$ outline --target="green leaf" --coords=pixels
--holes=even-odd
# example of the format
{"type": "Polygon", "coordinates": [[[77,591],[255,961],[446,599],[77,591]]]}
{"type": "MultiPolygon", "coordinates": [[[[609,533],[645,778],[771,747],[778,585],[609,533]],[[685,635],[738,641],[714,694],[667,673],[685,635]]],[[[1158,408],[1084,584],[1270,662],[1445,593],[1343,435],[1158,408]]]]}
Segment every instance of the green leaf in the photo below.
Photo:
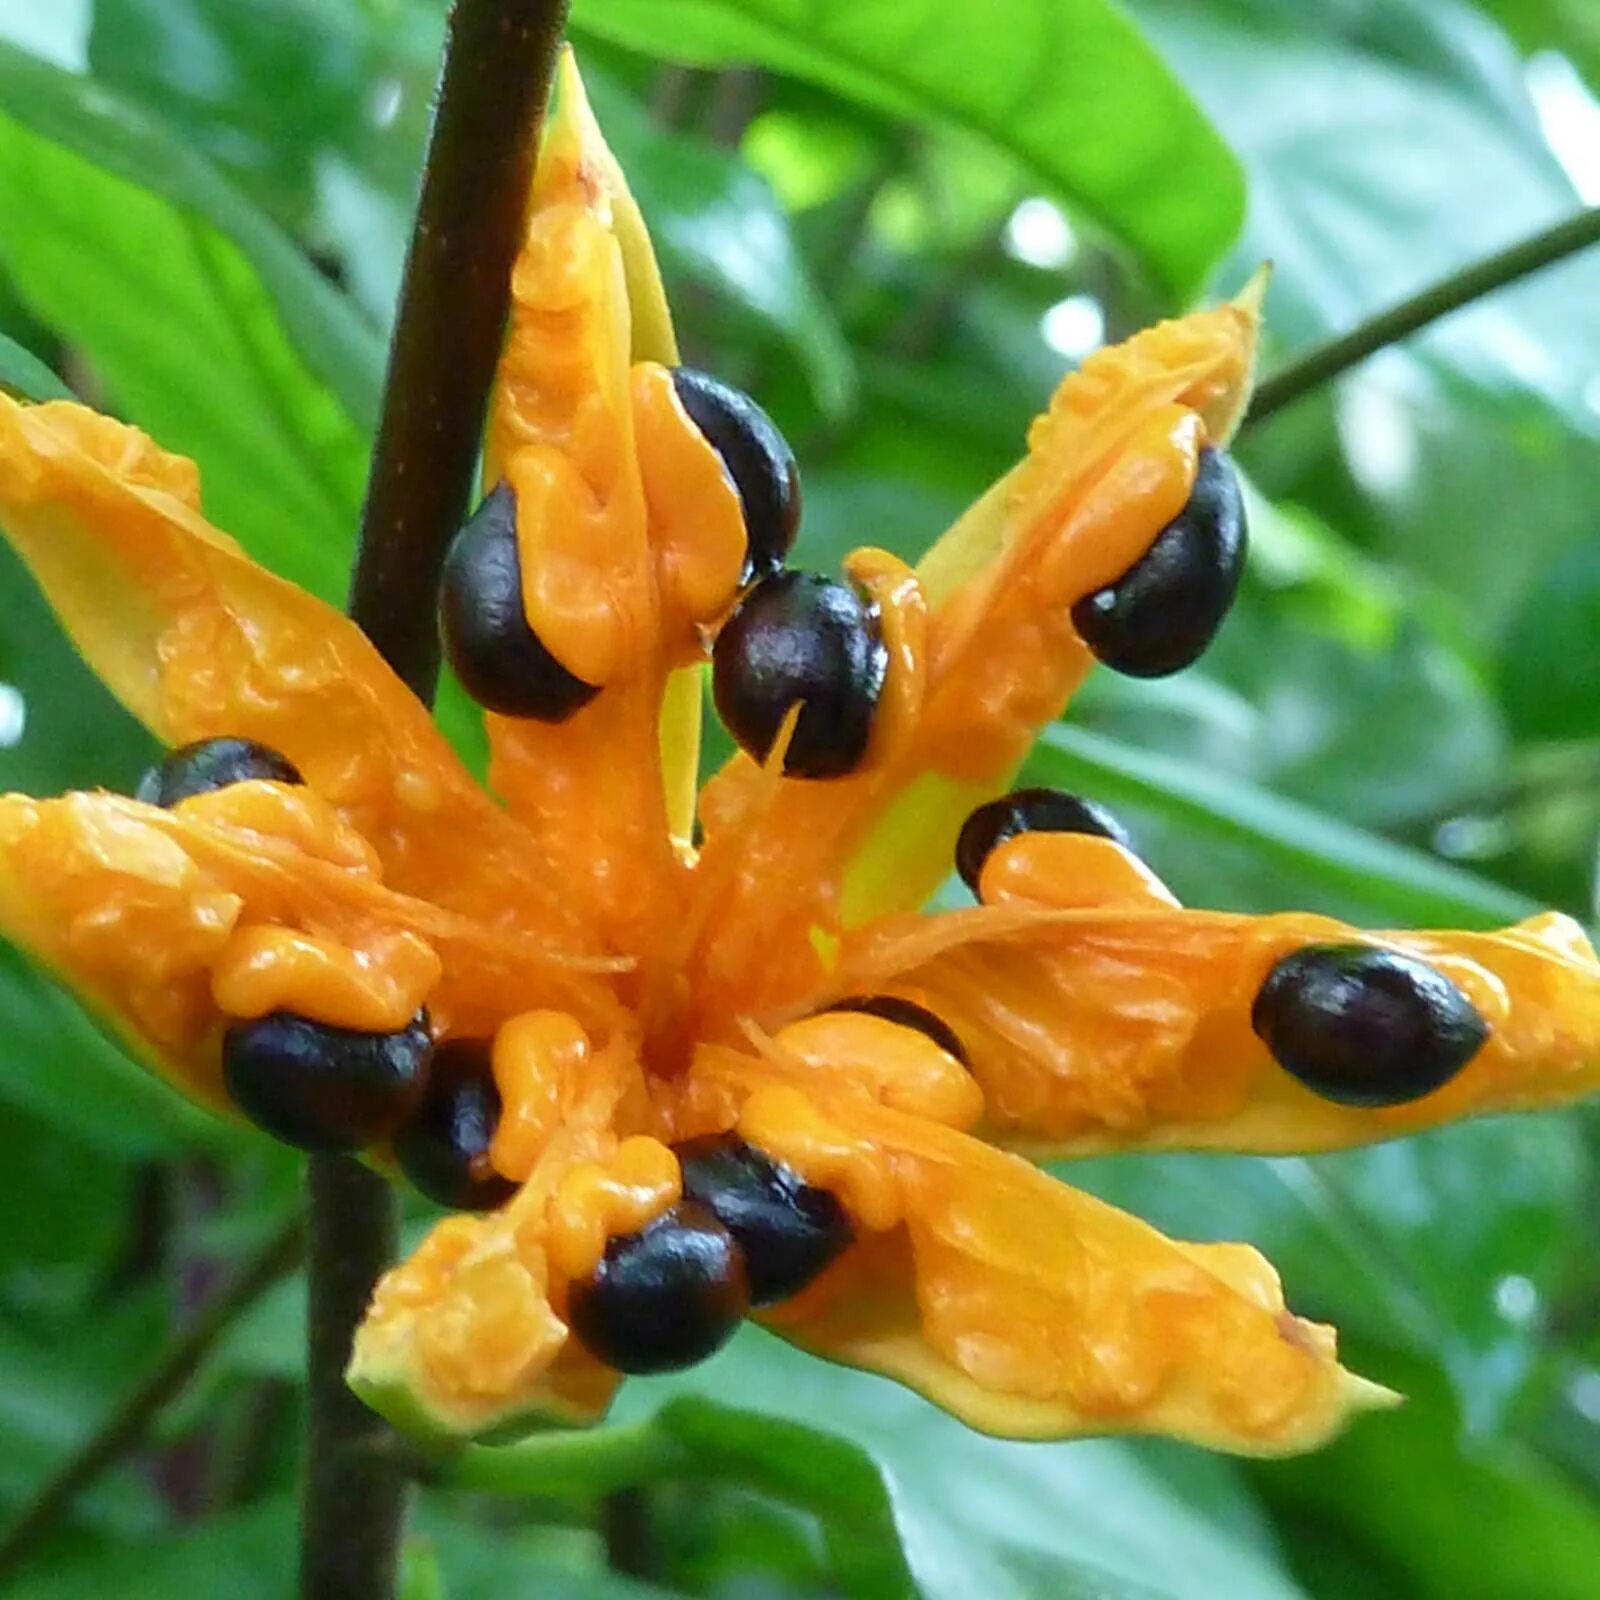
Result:
{"type": "Polygon", "coordinates": [[[10,1106],[0,1121],[0,1216],[15,1218],[32,1214],[49,1218],[48,1228],[8,1228],[0,1233],[0,1306],[20,1323],[46,1327],[83,1314],[113,1269],[117,1253],[125,1248],[133,1167],[92,1142],[79,1140],[69,1128],[10,1106]]]}
{"type": "MultiPolygon", "coordinates": [[[[102,1307],[95,1317],[32,1336],[9,1317],[0,1319],[0,1359],[8,1379],[0,1389],[0,1503],[13,1515],[57,1467],[103,1425],[140,1365],[158,1347],[168,1328],[167,1310],[155,1285],[122,1295],[115,1307],[102,1307]]],[[[150,1487],[126,1472],[111,1475],[89,1488],[75,1508],[75,1521],[124,1536],[148,1531],[158,1520],[158,1502],[150,1487]]],[[[8,1600],[18,1591],[7,1584],[8,1600]]]]}
{"type": "Polygon", "coordinates": [[[119,1046],[101,1032],[66,993],[7,944],[0,941],[0,1011],[7,1023],[0,1055],[0,1100],[25,1109],[53,1126],[68,1128],[88,1146],[127,1156],[153,1156],[225,1137],[227,1130],[217,1119],[199,1110],[135,1064],[119,1046]]]}
{"type": "MultiPolygon", "coordinates": [[[[1311,8],[1293,0],[1251,0],[1229,8],[1140,0],[1138,11],[1239,152],[1250,178],[1251,214],[1234,268],[1272,258],[1276,268],[1265,316],[1271,341],[1296,347],[1338,331],[1578,209],[1582,202],[1543,135],[1516,52],[1481,12],[1456,0],[1354,0],[1311,8]]],[[[1335,483],[1326,473],[1297,487],[1349,537],[1365,533],[1456,600],[1455,622],[1474,644],[1488,646],[1555,551],[1592,537],[1590,375],[1600,367],[1600,253],[1591,251],[1480,301],[1355,369],[1332,395],[1339,430],[1335,483]],[[1351,505],[1349,482],[1372,502],[1364,513],[1351,505]]],[[[1281,420],[1246,455],[1264,470],[1286,441],[1281,420]]]]}
{"type": "Polygon", "coordinates": [[[437,1554],[430,1542],[420,1539],[408,1539],[403,1549],[401,1573],[399,1585],[399,1600],[448,1600],[448,1590],[437,1554]]]}
{"type": "Polygon", "coordinates": [[[279,215],[298,220],[313,212],[317,158],[330,147],[358,144],[368,124],[366,82],[365,37],[358,7],[345,0],[308,4],[303,0],[254,0],[247,6],[219,0],[96,0],[89,46],[89,65],[95,79],[156,113],[168,127],[183,134],[279,215]]]}
{"type": "MultiPolygon", "coordinates": [[[[383,353],[380,339],[281,233],[198,158],[103,90],[0,46],[0,259],[34,312],[86,352],[125,413],[159,441],[199,462],[208,514],[263,564],[333,603],[342,603],[367,469],[370,429],[378,405],[383,353]]],[[[54,727],[46,738],[79,743],[105,757],[99,716],[78,720],[53,692],[26,697],[54,727]]],[[[447,688],[438,720],[469,758],[484,745],[478,710],[447,688]]],[[[0,619],[0,659],[32,660],[25,640],[48,630],[30,596],[29,607],[0,619]]],[[[75,784],[116,781],[109,763],[73,773],[75,784]]],[[[30,779],[29,786],[51,793],[65,783],[30,779]]],[[[123,718],[112,749],[127,741],[123,718]]],[[[75,662],[63,682],[83,679],[75,662]]]]}
{"type": "Polygon", "coordinates": [[[471,1447],[445,1469],[444,1480],[453,1487],[507,1494],[580,1494],[611,1491],[643,1483],[684,1479],[715,1480],[764,1494],[817,1516],[840,1587],[854,1600],[912,1600],[913,1580],[900,1550],[894,1513],[883,1476],[856,1445],[812,1426],[722,1404],[695,1393],[668,1399],[648,1421],[609,1426],[593,1433],[541,1436],[511,1447],[471,1447]]]}
{"type": "Polygon", "coordinates": [[[709,144],[659,128],[644,108],[601,74],[585,74],[596,112],[631,184],[642,197],[646,218],[665,273],[678,282],[688,279],[712,289],[729,308],[772,330],[793,346],[824,416],[836,417],[849,406],[855,383],[850,354],[832,311],[813,282],[791,236],[788,219],[768,185],[737,158],[709,144]]]}
{"type": "Polygon", "coordinates": [[[1244,202],[1240,175],[1230,154],[1179,83],[1120,10],[1106,0],[992,0],[984,6],[955,7],[935,0],[899,0],[893,5],[840,5],[821,0],[580,0],[573,10],[575,26],[669,59],[707,65],[750,62],[821,85],[841,96],[901,116],[958,127],[1003,149],[1133,248],[1175,299],[1190,298],[1235,234],[1244,202]]]}
{"type": "Polygon", "coordinates": [[[47,1569],[39,1562],[7,1587],[8,1600],[80,1600],[92,1594],[116,1595],[118,1600],[171,1600],[178,1595],[226,1596],[228,1600],[285,1600],[291,1588],[289,1553],[295,1545],[295,1506],[286,1497],[213,1519],[164,1537],[130,1541],[90,1553],[52,1557],[47,1569]]]}
{"type": "Polygon", "coordinates": [[[283,237],[196,156],[91,84],[0,48],[0,258],[32,312],[85,351],[120,406],[164,444],[201,462],[211,515],[278,570],[325,594],[338,593],[364,483],[368,431],[375,411],[381,349],[375,336],[283,237]]]}
{"type": "Polygon", "coordinates": [[[1299,1593],[1280,1567],[1234,1468],[1220,1459],[1193,1457],[1187,1490],[1180,1493],[1166,1473],[1178,1450],[1100,1442],[1021,1444],[982,1437],[892,1383],[830,1367],[753,1333],[743,1336],[718,1360],[679,1380],[636,1384],[624,1394],[624,1415],[658,1389],[699,1395],[699,1420],[708,1449],[720,1435],[755,1451],[763,1448],[762,1416],[776,1416],[792,1425],[764,1436],[777,1469],[808,1477],[855,1502],[863,1472],[875,1474],[917,1589],[924,1600],[1030,1600],[1039,1595],[1092,1595],[1112,1600],[1285,1600],[1299,1593]],[[858,1464],[848,1477],[807,1453],[807,1438],[824,1431],[837,1437],[832,1451],[853,1450],[858,1464]],[[718,1418],[728,1395],[754,1416],[718,1418]]]}
{"type": "Polygon", "coordinates": [[[1379,646],[1358,645],[1330,635],[1298,606],[1239,605],[1204,662],[1193,671],[1168,680],[1136,680],[1096,673],[1072,705],[1072,723],[1135,748],[1154,748],[1261,787],[1357,826],[1385,831],[1428,825],[1494,789],[1505,767],[1505,747],[1494,702],[1458,657],[1409,624],[1379,646]]]}
{"type": "Polygon", "coordinates": [[[0,732],[0,790],[46,795],[69,789],[105,786],[131,793],[141,772],[160,752],[155,740],[138,725],[79,658],[9,543],[0,537],[0,594],[7,600],[0,612],[0,683],[5,686],[4,732],[0,732]]]}
{"type": "Polygon", "coordinates": [[[0,5],[0,39],[19,45],[35,55],[72,69],[80,68],[85,58],[93,0],[52,0],[51,4],[40,6],[22,0],[21,4],[0,5]]]}
{"type": "Polygon", "coordinates": [[[925,1600],[1031,1600],[1041,1595],[1133,1600],[1294,1600],[1301,1595],[1279,1563],[1270,1535],[1236,1469],[1220,1459],[1150,1443],[1023,1444],[980,1436],[898,1386],[808,1358],[751,1328],[716,1359],[678,1378],[630,1382],[618,1404],[619,1424],[587,1436],[545,1436],[512,1446],[469,1449],[446,1473],[446,1481],[502,1492],[563,1493],[699,1475],[726,1477],[813,1510],[826,1529],[838,1587],[859,1600],[901,1600],[914,1592],[925,1600]]]}
{"type": "Polygon", "coordinates": [[[0,333],[0,387],[29,399],[39,401],[70,398],[70,391],[42,361],[4,335],[0,333]]]}
{"type": "Polygon", "coordinates": [[[1503,642],[1499,674],[1503,701],[1512,724],[1527,737],[1553,739],[1600,736],[1600,547],[1590,542],[1576,546],[1558,558],[1522,603],[1503,642]]]}
{"type": "Polygon", "coordinates": [[[1422,1365],[1398,1364],[1380,1375],[1409,1395],[1405,1407],[1357,1421],[1345,1436],[1318,1453],[1292,1461],[1258,1465],[1251,1474],[1272,1502],[1312,1515],[1380,1553],[1404,1580],[1403,1594],[1424,1600],[1592,1600],[1600,1567],[1600,1518],[1593,1505],[1537,1459],[1508,1441],[1490,1445],[1462,1439],[1445,1389],[1422,1365]]]}
{"type": "Polygon", "coordinates": [[[1159,1156],[1062,1164],[1059,1175],[1182,1238],[1248,1241],[1262,1250],[1282,1273],[1290,1305],[1374,1346],[1396,1348],[1443,1368],[1454,1383],[1469,1426],[1483,1432],[1501,1425],[1540,1356],[1543,1308],[1561,1287],[1571,1261],[1586,1249],[1585,1172],[1577,1129],[1569,1117],[1554,1115],[1477,1121],[1384,1145],[1313,1158],[1264,1159],[1209,1156],[1159,1156]]]}
{"type": "Polygon", "coordinates": [[[551,1526],[529,1518],[524,1526],[505,1526],[506,1519],[487,1514],[483,1502],[433,1491],[416,1498],[409,1526],[419,1535],[408,1543],[404,1583],[422,1587],[404,1587],[400,1600],[536,1600],[674,1600],[678,1593],[610,1571],[602,1542],[586,1528],[551,1526]]]}
{"type": "MultiPolygon", "coordinates": [[[[1514,57],[1471,7],[1431,0],[1354,0],[1309,16],[1297,0],[1261,0],[1243,9],[1204,8],[1144,0],[1138,9],[1246,163],[1253,202],[1240,256],[1276,263],[1268,325],[1297,342],[1341,329],[1469,261],[1502,247],[1578,208],[1580,198],[1545,143],[1514,57]],[[1409,159],[1393,159],[1402,139],[1409,159]]],[[[1425,345],[1491,388],[1531,389],[1578,411],[1591,365],[1576,354],[1600,349],[1599,264],[1580,262],[1480,303],[1428,333],[1425,345]]]]}
{"type": "Polygon", "coordinates": [[[1162,754],[1134,749],[1060,722],[1045,731],[1026,765],[1033,780],[1083,793],[1107,803],[1136,805],[1179,823],[1197,839],[1244,845],[1291,884],[1311,886],[1330,895],[1351,897],[1398,925],[1483,927],[1527,917],[1539,908],[1511,891],[1425,855],[1394,844],[1242,782],[1162,754]]]}
{"type": "Polygon", "coordinates": [[[93,75],[196,146],[252,198],[313,243],[320,259],[341,269],[354,299],[380,324],[387,325],[393,309],[439,63],[444,11],[357,0],[253,0],[247,7],[226,0],[97,0],[89,52],[93,75]]]}
{"type": "Polygon", "coordinates": [[[1493,15],[1525,52],[1552,51],[1563,53],[1587,75],[1592,90],[1600,90],[1600,15],[1588,0],[1478,0],[1483,9],[1493,15]]]}

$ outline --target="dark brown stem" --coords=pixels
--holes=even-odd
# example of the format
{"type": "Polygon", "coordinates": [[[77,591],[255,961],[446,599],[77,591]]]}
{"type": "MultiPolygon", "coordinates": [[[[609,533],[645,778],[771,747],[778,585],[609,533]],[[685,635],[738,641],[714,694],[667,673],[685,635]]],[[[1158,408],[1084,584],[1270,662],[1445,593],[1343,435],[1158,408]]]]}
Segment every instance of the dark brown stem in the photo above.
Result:
{"type": "MultiPolygon", "coordinates": [[[[439,661],[435,610],[440,567],[470,500],[488,394],[501,346],[541,125],[567,14],[566,0],[457,0],[450,16],[443,74],[391,346],[385,395],[350,591],[349,611],[400,677],[426,702],[435,692],[439,661]]],[[[302,1600],[392,1600],[406,1493],[405,1478],[370,1442],[383,1426],[348,1392],[343,1378],[356,1328],[397,1245],[398,1203],[389,1183],[345,1156],[313,1156],[308,1179],[310,1258],[307,1461],[304,1480],[300,1589],[302,1600]]]]}
{"type": "Polygon", "coordinates": [[[648,1580],[656,1576],[657,1567],[654,1534],[648,1490],[641,1486],[631,1486],[613,1490],[602,1497],[600,1505],[600,1527],[610,1569],[626,1576],[648,1580]]]}
{"type": "Polygon", "coordinates": [[[302,1492],[300,1592],[303,1600],[390,1600],[395,1591],[406,1495],[405,1479],[369,1447],[387,1428],[348,1388],[344,1379],[354,1332],[366,1310],[376,1279],[394,1258],[398,1235],[398,1203],[390,1183],[348,1156],[312,1156],[307,1181],[309,1268],[307,1433],[302,1492]]]}
{"type": "Polygon", "coordinates": [[[349,611],[403,679],[424,699],[431,699],[438,668],[437,632],[433,621],[439,568],[470,497],[488,392],[505,327],[511,270],[519,247],[537,143],[567,9],[566,0],[458,0],[451,14],[444,71],[390,352],[387,384],[351,587],[349,611]]]}
{"type": "Polygon", "coordinates": [[[278,1233],[205,1307],[90,1440],[65,1461],[0,1537],[0,1586],[88,1485],[140,1443],[156,1413],[181,1390],[222,1336],[247,1309],[296,1265],[302,1248],[298,1220],[278,1233]]]}
{"type": "Polygon", "coordinates": [[[1488,258],[1472,264],[1337,337],[1315,346],[1261,383],[1256,392],[1245,425],[1253,428],[1281,409],[1336,378],[1362,360],[1483,297],[1600,241],[1600,206],[1576,214],[1488,258]]]}

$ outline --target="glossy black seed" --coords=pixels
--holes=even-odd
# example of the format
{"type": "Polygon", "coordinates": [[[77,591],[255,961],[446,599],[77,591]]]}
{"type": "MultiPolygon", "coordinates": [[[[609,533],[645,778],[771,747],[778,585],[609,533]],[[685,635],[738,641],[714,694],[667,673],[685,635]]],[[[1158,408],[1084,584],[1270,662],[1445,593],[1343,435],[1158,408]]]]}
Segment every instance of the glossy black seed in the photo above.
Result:
{"type": "Polygon", "coordinates": [[[443,569],[440,597],[441,628],[446,652],[455,672],[473,698],[488,709],[509,716],[557,722],[566,720],[600,692],[575,676],[546,649],[529,626],[523,606],[520,561],[516,536],[516,497],[509,485],[503,482],[489,494],[453,541],[443,569]]]}
{"type": "Polygon", "coordinates": [[[824,779],[850,773],[864,756],[887,670],[888,653],[880,638],[876,609],[848,585],[808,573],[784,572],[756,584],[724,624],[714,648],[713,687],[717,710],[738,743],[757,760],[767,757],[787,713],[797,702],[803,705],[784,761],[786,775],[824,779]]]}
{"type": "Polygon", "coordinates": [[[705,1207],[686,1199],[637,1232],[611,1239],[594,1274],[569,1286],[568,1317],[574,1332],[591,1353],[616,1370],[638,1374],[666,1372],[690,1366],[715,1352],[732,1335],[750,1303],[743,1253],[727,1228],[705,1207]]]}
{"type": "Polygon", "coordinates": [[[1284,1069],[1318,1095],[1341,1104],[1368,1107],[1404,1104],[1438,1089],[1464,1067],[1489,1037],[1489,1027],[1464,993],[1441,972],[1417,958],[1369,945],[1355,943],[1308,945],[1278,960],[1260,988],[1252,1010],[1252,1026],[1284,1069]]]}
{"type": "Polygon", "coordinates": [[[422,1101],[393,1139],[393,1150],[403,1172],[418,1190],[439,1204],[457,1210],[484,1211],[497,1208],[517,1193],[517,1184],[495,1171],[488,1153],[501,1113],[501,1099],[491,1071],[488,1040],[450,1040],[435,1048],[422,1101]]]}
{"type": "Polygon", "coordinates": [[[742,583],[778,572],[792,547],[799,527],[801,504],[798,471],[793,453],[775,424],[749,396],[698,369],[679,367],[672,374],[679,401],[719,456],[738,493],[743,511],[749,541],[742,583]]]}
{"type": "Polygon", "coordinates": [[[1096,803],[1068,793],[1041,787],[1019,789],[975,809],[967,818],[958,837],[954,859],[959,875],[971,891],[976,895],[983,866],[993,849],[1019,834],[1036,831],[1090,834],[1107,838],[1136,854],[1131,836],[1111,813],[1096,803]]]}
{"type": "Polygon", "coordinates": [[[358,1151],[392,1134],[412,1115],[424,1094],[432,1049],[426,1011],[397,1033],[372,1033],[327,1025],[288,1011],[277,1011],[257,1019],[235,1021],[225,1030],[222,1053],[225,1084],[234,1103],[255,1124],[282,1141],[312,1151],[358,1151]]]}
{"type": "Polygon", "coordinates": [[[1186,508],[1159,534],[1145,555],[1112,584],[1084,597],[1071,609],[1074,626],[1099,661],[1123,674],[1143,678],[1164,676],[1190,666],[1212,641],[1234,599],[1246,556],[1247,530],[1242,498],[1233,465],[1222,451],[1208,448],[1201,451],[1196,479],[1186,508]]]}
{"type": "Polygon", "coordinates": [[[143,774],[136,788],[136,798],[144,803],[169,808],[183,800],[245,781],[266,780],[299,785],[305,781],[299,771],[285,756],[260,743],[236,737],[218,737],[190,743],[175,750],[143,774]]]}
{"type": "Polygon", "coordinates": [[[806,1286],[848,1246],[854,1234],[848,1216],[834,1195],[801,1179],[791,1168],[775,1162],[733,1134],[723,1134],[688,1141],[674,1148],[682,1167],[684,1195],[710,1210],[734,1237],[743,1252],[747,1270],[751,1305],[766,1306],[786,1300],[806,1286]]]}
{"type": "Polygon", "coordinates": [[[828,1007],[828,1011],[866,1013],[922,1033],[964,1066],[970,1066],[970,1060],[962,1041],[948,1023],[925,1007],[901,997],[889,995],[872,995],[844,999],[828,1007]]]}

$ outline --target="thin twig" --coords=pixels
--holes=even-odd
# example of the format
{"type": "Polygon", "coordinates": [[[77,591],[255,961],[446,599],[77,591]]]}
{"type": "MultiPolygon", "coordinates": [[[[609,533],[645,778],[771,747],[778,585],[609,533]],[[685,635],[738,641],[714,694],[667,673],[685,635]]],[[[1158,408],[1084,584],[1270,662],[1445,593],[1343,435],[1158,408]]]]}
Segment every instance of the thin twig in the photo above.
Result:
{"type": "Polygon", "coordinates": [[[1418,294],[1373,317],[1346,333],[1311,348],[1258,387],[1245,426],[1252,427],[1338,376],[1367,357],[1479,299],[1600,241],[1600,206],[1572,216],[1539,233],[1429,286],[1418,294]]]}
{"type": "Polygon", "coordinates": [[[362,1448],[385,1426],[349,1389],[344,1378],[355,1330],[369,1303],[375,1281],[392,1260],[398,1243],[398,1202],[388,1181],[347,1156],[312,1156],[306,1186],[308,1226],[307,1395],[306,1442],[302,1481],[300,1595],[306,1600],[393,1600],[406,1501],[405,1479],[362,1448]]]}
{"type": "Polygon", "coordinates": [[[297,1218],[277,1233],[172,1343],[139,1384],[93,1436],[66,1460],[0,1537],[0,1584],[4,1583],[38,1541],[70,1507],[79,1494],[141,1441],[154,1417],[180,1390],[235,1321],[296,1266],[301,1256],[301,1229],[297,1218]]]}
{"type": "MultiPolygon", "coordinates": [[[[385,396],[351,584],[349,612],[420,699],[431,700],[439,673],[435,610],[441,562],[470,499],[488,393],[501,345],[537,145],[567,11],[566,0],[458,0],[451,13],[442,81],[391,347],[385,396]]],[[[310,1223],[307,1458],[303,1490],[300,1589],[302,1600],[389,1600],[395,1592],[406,1480],[370,1443],[383,1425],[348,1392],[343,1377],[354,1335],[377,1279],[397,1246],[398,1204],[387,1181],[345,1156],[313,1156],[307,1186],[310,1223]]]]}

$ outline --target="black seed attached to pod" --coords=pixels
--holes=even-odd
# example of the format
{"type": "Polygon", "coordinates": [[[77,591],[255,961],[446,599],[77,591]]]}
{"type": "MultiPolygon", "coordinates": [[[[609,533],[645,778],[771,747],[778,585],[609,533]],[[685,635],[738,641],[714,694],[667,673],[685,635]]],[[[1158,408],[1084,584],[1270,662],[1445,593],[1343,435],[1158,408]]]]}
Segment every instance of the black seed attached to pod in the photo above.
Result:
{"type": "Polygon", "coordinates": [[[299,770],[282,754],[254,741],[235,737],[219,737],[192,742],[173,751],[143,774],[135,791],[137,800],[167,809],[186,799],[246,781],[265,780],[297,785],[305,782],[299,770]]]}
{"type": "Polygon", "coordinates": [[[802,1290],[849,1245],[854,1229],[840,1202],[831,1192],[805,1182],[791,1168],[772,1160],[736,1136],[729,1134],[693,1139],[674,1148],[682,1167],[684,1195],[711,1211],[733,1236],[745,1256],[751,1304],[758,1307],[780,1303],[802,1290]]]}
{"type": "Polygon", "coordinates": [[[1140,678],[1162,677],[1191,665],[1209,645],[1232,604],[1242,572],[1247,544],[1246,518],[1236,473],[1224,451],[1203,448],[1190,499],[1178,516],[1162,530],[1144,556],[1113,583],[1080,599],[1071,609],[1074,627],[1099,661],[1121,673],[1140,678]]]}
{"type": "Polygon", "coordinates": [[[491,1071],[489,1040],[448,1040],[435,1048],[424,1095],[413,1114],[392,1140],[395,1155],[403,1172],[420,1192],[439,1204],[456,1210],[485,1211],[498,1208],[517,1192],[518,1185],[495,1170],[488,1154],[501,1114],[501,1099],[491,1071]]]}
{"type": "Polygon", "coordinates": [[[256,1019],[234,1021],[225,1031],[222,1051],[224,1078],[230,1098],[250,1121],[282,1141],[310,1151],[357,1152],[391,1135],[413,1114],[425,1091],[432,1048],[426,1012],[420,1012],[408,1027],[393,1033],[375,1033],[336,1027],[281,1009],[256,1019]]]}
{"type": "Polygon", "coordinates": [[[779,571],[798,534],[801,507],[799,477],[794,455],[777,426],[749,396],[698,369],[680,367],[673,370],[673,382],[679,400],[704,437],[718,453],[740,499],[747,532],[747,557],[741,583],[779,571]]]}
{"type": "Polygon", "coordinates": [[[1463,1069],[1489,1037],[1489,1027],[1462,990],[1436,968],[1411,956],[1363,943],[1307,945],[1279,959],[1261,986],[1252,1010],[1252,1025],[1280,1065],[1314,1093],[1345,1106],[1372,1107],[1400,1105],[1434,1092],[1463,1069]]]}
{"type": "Polygon", "coordinates": [[[1043,787],[1021,788],[975,809],[966,820],[957,839],[955,862],[960,877],[976,896],[982,869],[992,851],[1014,836],[1034,831],[1088,834],[1108,838],[1131,853],[1136,853],[1131,837],[1117,819],[1101,805],[1071,794],[1043,787]]]}
{"type": "Polygon", "coordinates": [[[567,1320],[590,1353],[619,1371],[635,1374],[659,1373],[688,1367],[714,1353],[733,1333],[749,1305],[749,1288],[743,1254],[729,1230],[708,1209],[685,1199],[637,1232],[612,1238],[592,1276],[570,1284],[567,1320]]]}
{"type": "Polygon", "coordinates": [[[441,631],[449,661],[471,696],[487,709],[504,715],[555,723],[565,721],[590,701],[600,690],[576,677],[547,650],[529,626],[523,604],[520,560],[516,534],[516,496],[509,484],[501,483],[487,496],[453,541],[443,569],[440,596],[441,631]]]}
{"type": "Polygon", "coordinates": [[[872,995],[843,999],[828,1007],[829,1011],[868,1014],[921,1033],[964,1066],[970,1066],[969,1056],[962,1042],[950,1025],[930,1010],[912,1001],[893,995],[872,995]]]}
{"type": "Polygon", "coordinates": [[[787,713],[799,702],[802,708],[785,757],[784,772],[791,776],[819,779],[848,775],[865,755],[887,671],[888,653],[881,640],[876,609],[849,585],[809,573],[784,572],[756,584],[730,616],[716,639],[713,664],[713,694],[719,715],[742,748],[760,761],[770,752],[787,713]]]}

